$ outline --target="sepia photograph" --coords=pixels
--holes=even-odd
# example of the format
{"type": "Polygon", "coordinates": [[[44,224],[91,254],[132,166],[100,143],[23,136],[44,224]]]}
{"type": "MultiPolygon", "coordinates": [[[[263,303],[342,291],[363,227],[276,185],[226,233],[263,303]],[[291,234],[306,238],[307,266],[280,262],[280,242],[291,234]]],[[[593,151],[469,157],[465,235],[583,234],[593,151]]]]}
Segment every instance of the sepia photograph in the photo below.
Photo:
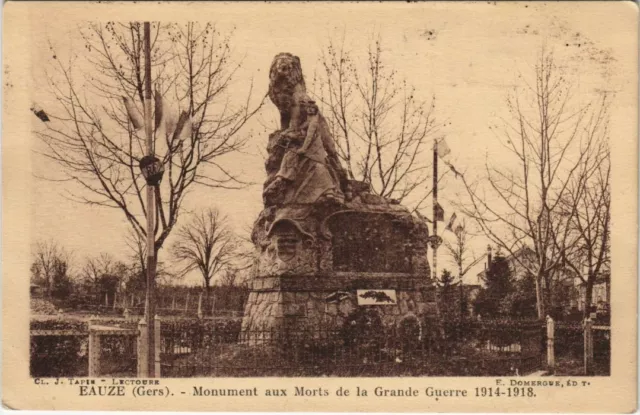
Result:
{"type": "MultiPolygon", "coordinates": [[[[380,387],[368,391],[374,398],[415,396],[410,382],[431,379],[417,387],[425,400],[511,396],[533,399],[544,392],[534,386],[580,383],[587,397],[589,382],[614,382],[614,361],[626,360],[630,391],[637,387],[635,358],[637,263],[637,6],[632,4],[512,2],[372,4],[207,4],[189,3],[183,15],[170,13],[171,2],[145,15],[148,5],[108,9],[82,2],[65,18],[69,3],[33,3],[4,9],[19,18],[5,28],[4,109],[9,125],[3,134],[5,236],[3,259],[21,250],[3,273],[3,280],[26,294],[4,300],[4,310],[26,300],[9,322],[25,334],[22,362],[11,369],[23,371],[30,385],[81,385],[77,396],[108,396],[110,385],[163,384],[163,379],[212,379],[213,383],[191,383],[174,393],[218,398],[265,395],[243,378],[266,378],[264,385],[292,378],[290,395],[316,398],[333,394],[335,388],[310,388],[295,379],[377,378],[380,387]],[[462,389],[438,389],[442,378],[488,380],[462,389]],[[225,387],[217,378],[236,378],[243,386],[225,387]],[[26,73],[10,58],[24,54],[26,73]],[[22,133],[20,140],[7,132],[14,124],[22,133]],[[615,324],[627,319],[626,334],[615,324]],[[387,388],[383,380],[400,380],[387,388]]],[[[623,401],[636,405],[631,391],[623,401]]]]}

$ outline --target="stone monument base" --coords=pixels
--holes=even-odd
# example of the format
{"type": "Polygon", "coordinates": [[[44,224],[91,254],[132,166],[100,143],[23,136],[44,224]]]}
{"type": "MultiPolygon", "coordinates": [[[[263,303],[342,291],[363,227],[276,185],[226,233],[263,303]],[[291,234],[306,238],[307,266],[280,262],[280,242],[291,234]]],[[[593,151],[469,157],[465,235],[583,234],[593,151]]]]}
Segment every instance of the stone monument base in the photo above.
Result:
{"type": "Polygon", "coordinates": [[[339,273],[332,276],[277,276],[257,278],[253,280],[242,324],[242,332],[247,342],[252,338],[264,338],[254,334],[274,332],[281,336],[289,333],[293,336],[303,332],[343,330],[346,320],[359,308],[365,308],[379,316],[383,326],[394,327],[407,318],[422,320],[425,315],[436,315],[434,290],[428,279],[421,279],[409,274],[381,274],[339,273]]]}

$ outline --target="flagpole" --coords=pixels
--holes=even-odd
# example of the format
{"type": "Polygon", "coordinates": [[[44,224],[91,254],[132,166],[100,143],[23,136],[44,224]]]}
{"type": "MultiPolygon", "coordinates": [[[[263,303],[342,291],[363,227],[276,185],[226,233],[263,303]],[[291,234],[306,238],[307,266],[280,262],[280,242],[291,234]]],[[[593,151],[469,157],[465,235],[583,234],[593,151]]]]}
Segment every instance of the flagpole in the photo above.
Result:
{"type": "Polygon", "coordinates": [[[438,191],[438,143],[437,138],[434,139],[433,156],[433,233],[432,240],[434,241],[432,246],[433,252],[433,266],[432,277],[435,283],[437,280],[437,253],[438,245],[437,241],[438,231],[438,203],[437,199],[438,191]]]}
{"type": "Polygon", "coordinates": [[[463,300],[464,294],[463,284],[462,267],[462,262],[460,258],[459,265],[459,280],[460,308],[460,319],[461,321],[464,317],[465,311],[465,305],[463,300]]]}

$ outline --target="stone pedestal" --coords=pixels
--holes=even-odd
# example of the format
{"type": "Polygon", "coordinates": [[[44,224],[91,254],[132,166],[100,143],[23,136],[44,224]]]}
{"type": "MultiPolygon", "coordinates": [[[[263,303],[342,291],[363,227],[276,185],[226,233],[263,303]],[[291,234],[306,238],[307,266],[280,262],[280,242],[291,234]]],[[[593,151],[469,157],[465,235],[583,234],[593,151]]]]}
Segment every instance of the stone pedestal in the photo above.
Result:
{"type": "Polygon", "coordinates": [[[365,308],[377,315],[384,326],[392,328],[407,318],[422,320],[426,314],[435,314],[435,298],[427,257],[428,232],[425,225],[400,206],[383,204],[371,205],[350,203],[351,206],[306,208],[304,216],[289,208],[272,211],[265,210],[254,227],[254,240],[259,251],[250,293],[245,309],[242,332],[246,341],[265,337],[256,333],[287,336],[302,332],[342,330],[350,316],[358,309],[365,308]]]}
{"type": "Polygon", "coordinates": [[[358,307],[366,307],[379,314],[384,325],[389,327],[398,325],[404,318],[414,316],[419,318],[427,314],[435,314],[434,292],[428,279],[405,274],[375,274],[340,273],[330,277],[326,275],[310,276],[275,276],[255,279],[246,305],[242,328],[243,332],[296,332],[320,330],[337,330],[343,328],[346,320],[358,307]],[[358,305],[358,293],[369,291],[379,292],[382,290],[395,292],[395,301],[378,305],[358,305]]]}

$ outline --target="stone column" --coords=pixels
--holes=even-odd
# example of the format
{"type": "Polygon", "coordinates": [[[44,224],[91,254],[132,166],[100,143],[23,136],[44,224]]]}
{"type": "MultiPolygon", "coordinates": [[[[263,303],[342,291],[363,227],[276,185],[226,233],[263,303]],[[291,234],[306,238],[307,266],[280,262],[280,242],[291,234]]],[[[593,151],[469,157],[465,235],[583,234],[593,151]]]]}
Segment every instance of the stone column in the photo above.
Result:
{"type": "Polygon", "coordinates": [[[148,352],[147,348],[148,344],[147,338],[148,336],[147,323],[143,317],[138,324],[139,333],[137,339],[137,377],[142,378],[148,377],[148,352]]]}
{"type": "Polygon", "coordinates": [[[590,318],[585,319],[583,324],[584,332],[584,375],[592,375],[593,369],[593,335],[592,330],[593,322],[590,318]]]}
{"type": "Polygon", "coordinates": [[[155,315],[154,323],[155,323],[154,337],[155,341],[154,340],[155,352],[155,377],[161,377],[161,360],[160,356],[161,346],[161,321],[158,315],[155,315]]]}
{"type": "Polygon", "coordinates": [[[549,370],[553,372],[555,368],[555,362],[554,343],[555,327],[555,323],[553,319],[548,315],[546,320],[547,324],[547,366],[549,370]]]}
{"type": "Polygon", "coordinates": [[[91,321],[90,320],[89,333],[89,341],[88,350],[89,354],[88,371],[88,377],[99,377],[100,375],[101,346],[100,336],[98,331],[92,327],[91,321]]]}

